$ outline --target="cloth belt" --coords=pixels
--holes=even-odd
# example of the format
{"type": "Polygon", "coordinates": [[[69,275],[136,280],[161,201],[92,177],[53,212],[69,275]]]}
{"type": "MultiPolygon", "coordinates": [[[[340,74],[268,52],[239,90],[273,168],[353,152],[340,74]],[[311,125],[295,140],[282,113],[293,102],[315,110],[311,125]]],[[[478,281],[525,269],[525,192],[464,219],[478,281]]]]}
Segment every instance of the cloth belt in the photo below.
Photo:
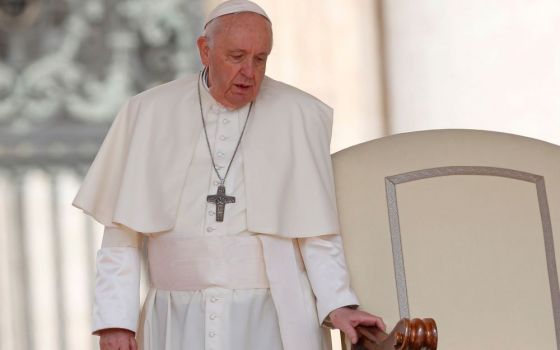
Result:
{"type": "Polygon", "coordinates": [[[218,287],[230,289],[270,288],[266,272],[261,242],[256,236],[222,236],[215,237],[186,238],[182,237],[160,237],[150,238],[148,242],[148,255],[151,283],[154,288],[173,291],[189,291],[200,290],[212,287],[218,287]]]}

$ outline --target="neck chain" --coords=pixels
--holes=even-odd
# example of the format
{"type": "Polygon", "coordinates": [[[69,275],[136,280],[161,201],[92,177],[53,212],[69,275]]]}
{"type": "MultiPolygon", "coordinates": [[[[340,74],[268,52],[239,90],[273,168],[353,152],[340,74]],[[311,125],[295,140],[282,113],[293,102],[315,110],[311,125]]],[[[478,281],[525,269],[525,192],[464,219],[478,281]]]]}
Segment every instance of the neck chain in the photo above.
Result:
{"type": "Polygon", "coordinates": [[[197,88],[200,110],[206,141],[210,155],[213,168],[220,181],[220,185],[218,187],[216,195],[211,195],[207,196],[207,201],[216,205],[216,221],[222,222],[225,210],[225,204],[235,203],[235,196],[227,196],[225,192],[225,180],[228,174],[235,156],[238,150],[247,125],[248,120],[253,106],[253,102],[250,104],[244,124],[235,149],[227,168],[224,177],[221,176],[216,166],[209,140],[203,110],[200,85],[202,78],[202,72],[200,72],[197,88]]]}

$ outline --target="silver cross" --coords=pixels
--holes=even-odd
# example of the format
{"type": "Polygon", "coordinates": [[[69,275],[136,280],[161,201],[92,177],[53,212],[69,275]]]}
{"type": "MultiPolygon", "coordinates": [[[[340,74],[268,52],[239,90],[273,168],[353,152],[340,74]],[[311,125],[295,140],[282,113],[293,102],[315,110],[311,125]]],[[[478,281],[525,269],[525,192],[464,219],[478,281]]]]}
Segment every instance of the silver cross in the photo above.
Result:
{"type": "Polygon", "coordinates": [[[219,185],[217,191],[217,195],[208,195],[206,200],[210,203],[215,203],[216,207],[216,221],[223,222],[224,215],[225,209],[225,204],[235,203],[235,196],[227,196],[225,193],[225,185],[219,185]]]}

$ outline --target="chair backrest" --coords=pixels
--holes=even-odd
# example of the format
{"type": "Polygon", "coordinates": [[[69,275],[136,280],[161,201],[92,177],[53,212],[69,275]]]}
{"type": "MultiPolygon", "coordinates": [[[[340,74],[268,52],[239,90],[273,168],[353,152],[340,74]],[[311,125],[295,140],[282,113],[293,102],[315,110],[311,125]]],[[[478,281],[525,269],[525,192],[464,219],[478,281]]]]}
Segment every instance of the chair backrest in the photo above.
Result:
{"type": "Polygon", "coordinates": [[[383,316],[391,328],[401,317],[432,317],[438,322],[440,349],[560,349],[560,295],[556,260],[560,253],[560,158],[560,147],[549,143],[509,134],[468,130],[435,130],[396,135],[361,144],[339,152],[333,156],[339,213],[347,258],[353,284],[365,309],[383,316]]]}

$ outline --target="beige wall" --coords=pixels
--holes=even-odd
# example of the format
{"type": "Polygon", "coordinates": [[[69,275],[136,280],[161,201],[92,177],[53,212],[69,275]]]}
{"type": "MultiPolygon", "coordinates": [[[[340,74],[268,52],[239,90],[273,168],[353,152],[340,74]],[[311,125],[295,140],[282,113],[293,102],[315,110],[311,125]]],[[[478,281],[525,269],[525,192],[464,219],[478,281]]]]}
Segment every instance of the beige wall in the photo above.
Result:
{"type": "Polygon", "coordinates": [[[469,128],[502,131],[538,138],[560,144],[560,2],[556,0],[440,0],[427,1],[392,0],[384,2],[390,110],[390,133],[397,133],[422,129],[451,128],[469,128]]]}

